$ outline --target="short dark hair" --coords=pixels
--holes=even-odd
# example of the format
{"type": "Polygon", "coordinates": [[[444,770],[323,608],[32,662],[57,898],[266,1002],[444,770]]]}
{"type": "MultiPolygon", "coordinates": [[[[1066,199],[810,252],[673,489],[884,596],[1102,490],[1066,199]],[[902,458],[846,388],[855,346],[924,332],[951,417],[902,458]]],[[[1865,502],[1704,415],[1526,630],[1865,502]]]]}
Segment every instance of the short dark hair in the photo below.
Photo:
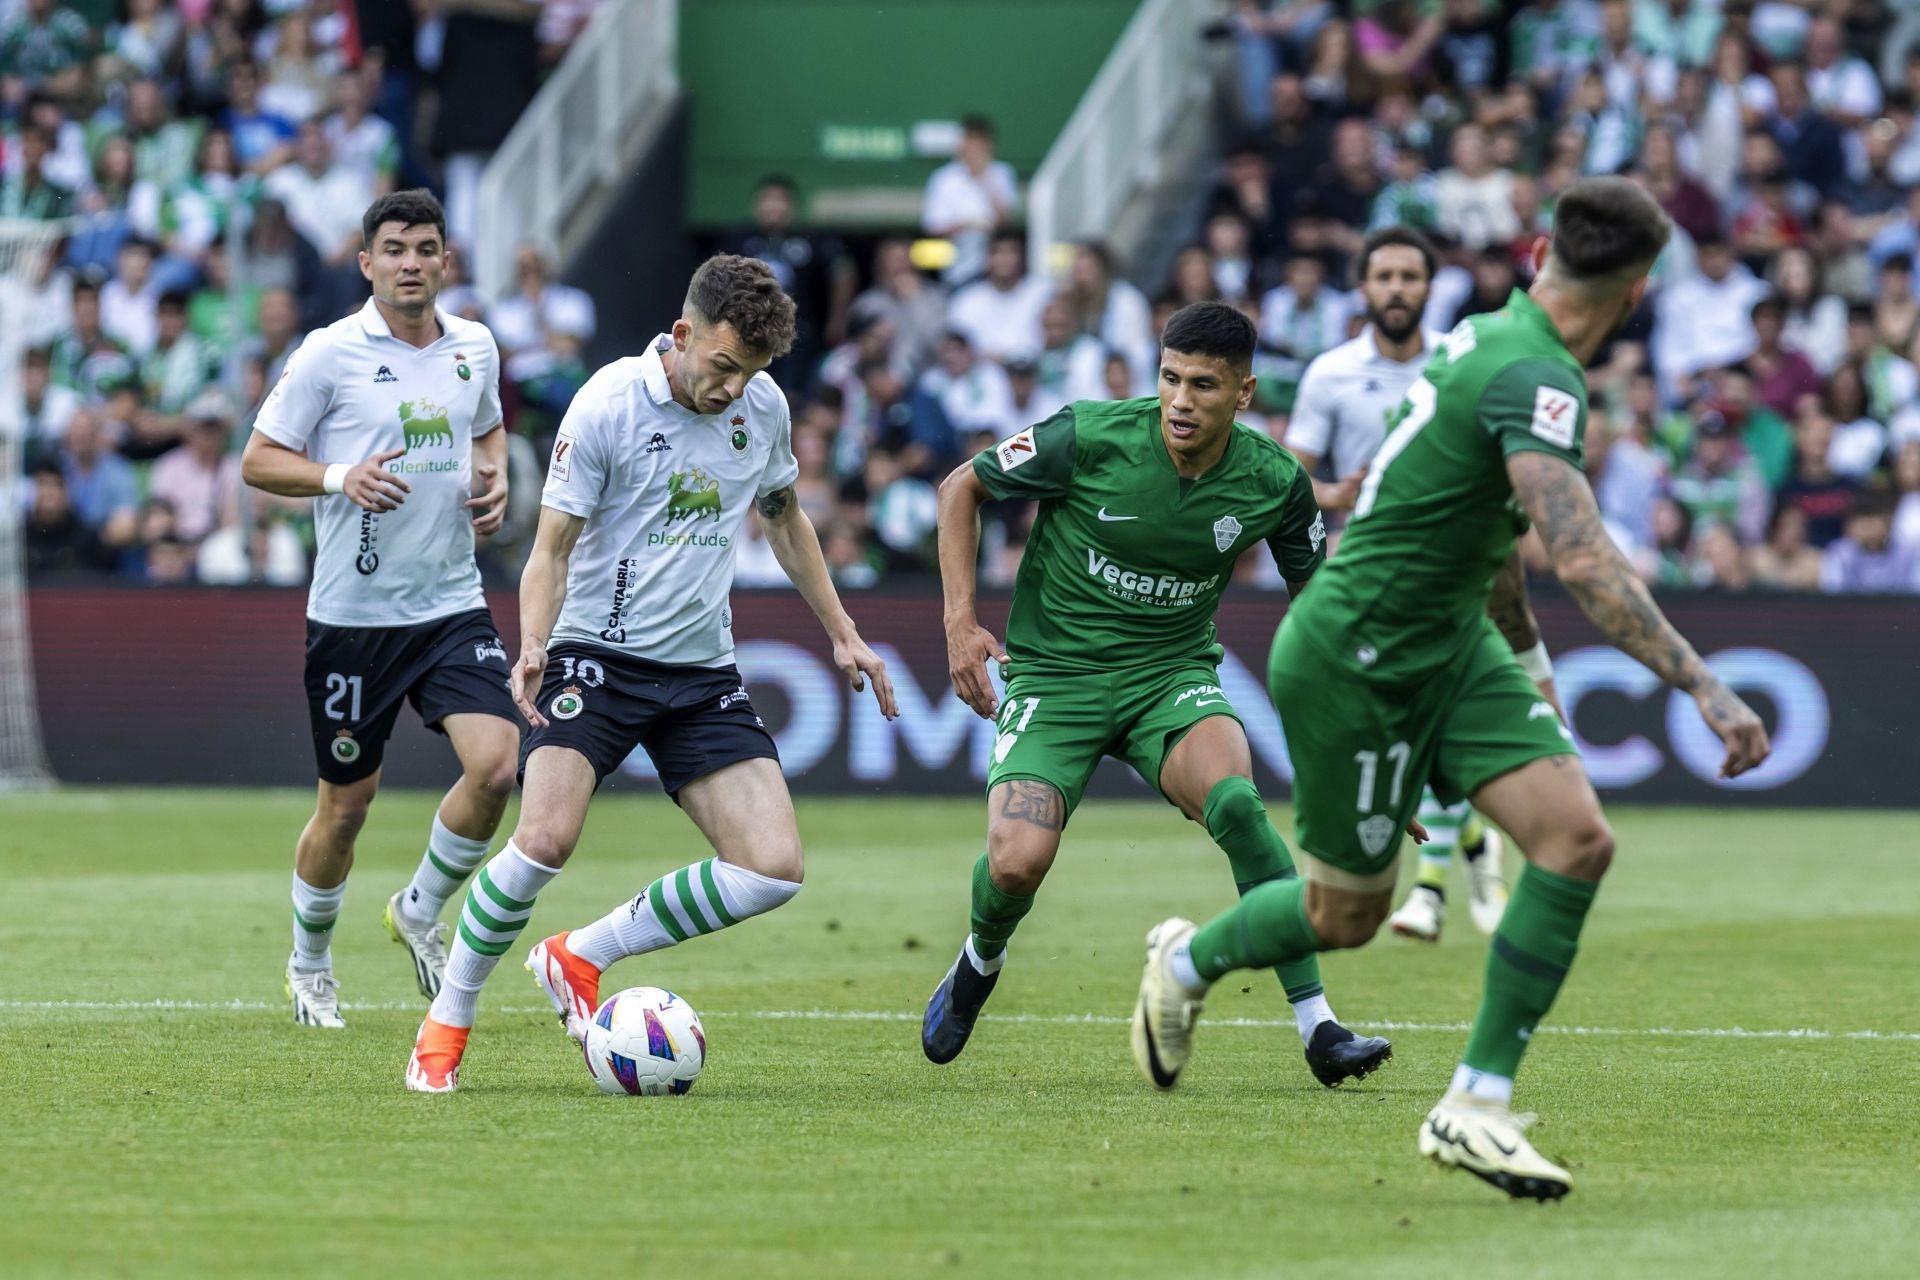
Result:
{"type": "Polygon", "coordinates": [[[711,324],[730,324],[748,350],[778,358],[791,350],[795,335],[795,307],[766,262],[729,253],[709,257],[694,273],[685,296],[685,308],[711,324]]]}
{"type": "Polygon", "coordinates": [[[1776,296],[1771,294],[1757,300],[1750,309],[1750,318],[1756,322],[1764,315],[1780,320],[1785,320],[1785,304],[1776,296]]]}
{"type": "Polygon", "coordinates": [[[1257,332],[1252,322],[1233,305],[1215,301],[1202,301],[1181,308],[1169,319],[1161,335],[1160,344],[1163,349],[1183,354],[1221,359],[1233,368],[1250,368],[1257,341],[1257,332]]]}
{"type": "Polygon", "coordinates": [[[430,191],[423,188],[415,188],[391,193],[376,200],[363,215],[363,246],[370,249],[380,226],[390,222],[398,222],[405,228],[420,225],[433,225],[438,232],[444,249],[447,238],[447,221],[443,207],[430,191]]]}
{"type": "Polygon", "coordinates": [[[1414,228],[1398,225],[1377,229],[1365,238],[1356,263],[1356,271],[1359,279],[1364,280],[1369,267],[1372,254],[1379,249],[1394,246],[1412,247],[1420,254],[1429,280],[1433,278],[1437,268],[1436,252],[1432,243],[1424,234],[1414,228]]]}
{"type": "Polygon", "coordinates": [[[794,179],[786,173],[774,172],[762,176],[756,185],[756,192],[764,191],[774,187],[785,191],[790,195],[796,193],[797,185],[794,179]]]}
{"type": "Polygon", "coordinates": [[[183,290],[173,289],[162,293],[156,301],[156,310],[172,310],[184,313],[189,307],[189,295],[183,290]]]}
{"type": "Polygon", "coordinates": [[[973,134],[992,139],[996,136],[996,129],[992,120],[983,114],[969,113],[961,118],[961,127],[964,134],[973,134]]]}
{"type": "Polygon", "coordinates": [[[1644,271],[1657,259],[1671,235],[1671,222],[1652,197],[1631,181],[1614,175],[1579,180],[1563,191],[1555,206],[1552,236],[1553,257],[1576,279],[1590,279],[1633,270],[1644,271]]]}
{"type": "Polygon", "coordinates": [[[1911,274],[1914,269],[1914,259],[1910,254],[1896,252],[1887,256],[1880,264],[1880,272],[1895,271],[1911,274]]]}

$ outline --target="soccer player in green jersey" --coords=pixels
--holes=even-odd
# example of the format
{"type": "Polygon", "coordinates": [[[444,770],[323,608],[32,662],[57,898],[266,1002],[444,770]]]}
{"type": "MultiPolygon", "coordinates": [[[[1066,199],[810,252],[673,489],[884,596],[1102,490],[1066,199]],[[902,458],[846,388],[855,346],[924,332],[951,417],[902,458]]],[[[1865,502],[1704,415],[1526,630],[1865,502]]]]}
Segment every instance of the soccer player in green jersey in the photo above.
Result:
{"type": "MultiPolygon", "coordinates": [[[[1253,396],[1254,326],[1230,305],[1200,302],[1173,315],[1163,332],[1158,397],[1073,404],[956,468],[940,488],[939,545],[951,673],[958,695],[983,718],[999,717],[988,783],[988,842],[974,869],[970,935],[928,1003],[922,1045],[932,1062],[947,1063],[961,1052],[1006,960],[1008,940],[1031,907],[1090,776],[1104,755],[1124,760],[1222,847],[1241,893],[1297,874],[1251,778],[1251,754],[1245,730],[1219,684],[1214,615],[1236,560],[1247,548],[1266,541],[1296,597],[1324,559],[1325,531],[1307,473],[1272,439],[1233,420],[1253,396]],[[1038,499],[1041,508],[1019,569],[1004,650],[977,621],[974,592],[981,504],[1004,498],[1038,499]],[[1008,674],[1004,703],[997,698],[985,665],[997,660],[1008,674]]],[[[1356,1036],[1338,1024],[1324,994],[1315,957],[1304,953],[1278,969],[1315,1076],[1326,1086],[1366,1075],[1391,1057],[1387,1040],[1356,1036]]]]}
{"type": "Polygon", "coordinates": [[[1512,836],[1527,858],[1489,952],[1482,1003],[1452,1085],[1419,1129],[1419,1150],[1443,1165],[1464,1168],[1514,1196],[1555,1199],[1571,1189],[1568,1172],[1537,1153],[1510,1107],[1513,1079],[1535,1027],[1551,1006],[1574,957],[1582,925],[1614,850],[1614,839],[1560,717],[1522,671],[1487,611],[1525,607],[1521,579],[1499,571],[1529,521],[1539,530],[1558,577],[1608,639],[1676,688],[1687,691],[1726,750],[1722,773],[1731,779],[1763,762],[1770,749],[1763,724],[1672,628],[1608,536],[1581,465],[1587,411],[1584,366],[1638,306],[1670,226],[1655,202],[1627,180],[1597,177],[1574,184],[1558,200],[1552,237],[1534,246],[1535,283],[1498,312],[1469,318],[1448,335],[1407,397],[1363,484],[1339,552],[1283,621],[1270,657],[1269,686],[1294,749],[1297,834],[1304,879],[1264,885],[1203,927],[1172,918],[1152,929],[1132,1033],[1135,1062],[1157,1087],[1172,1088],[1190,1053],[1192,1028],[1209,985],[1227,973],[1368,942],[1390,911],[1401,830],[1429,781],[1444,802],[1465,797],[1512,836]]]}

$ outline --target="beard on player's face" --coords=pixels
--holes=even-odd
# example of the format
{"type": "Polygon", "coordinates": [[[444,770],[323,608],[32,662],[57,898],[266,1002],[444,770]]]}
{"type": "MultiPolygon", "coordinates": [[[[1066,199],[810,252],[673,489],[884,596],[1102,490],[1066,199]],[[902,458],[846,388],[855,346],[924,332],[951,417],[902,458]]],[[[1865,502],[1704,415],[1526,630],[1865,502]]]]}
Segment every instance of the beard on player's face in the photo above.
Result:
{"type": "Polygon", "coordinates": [[[1382,309],[1376,309],[1370,304],[1367,310],[1367,319],[1387,341],[1398,343],[1409,337],[1418,329],[1421,313],[1403,300],[1397,299],[1382,309]]]}

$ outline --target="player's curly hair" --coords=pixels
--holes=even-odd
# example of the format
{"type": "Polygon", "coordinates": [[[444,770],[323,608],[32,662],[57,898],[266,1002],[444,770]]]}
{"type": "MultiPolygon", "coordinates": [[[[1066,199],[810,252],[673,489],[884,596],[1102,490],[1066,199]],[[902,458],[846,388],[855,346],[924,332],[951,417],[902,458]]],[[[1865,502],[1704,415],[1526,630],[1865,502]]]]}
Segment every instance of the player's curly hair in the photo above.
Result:
{"type": "Polygon", "coordinates": [[[791,350],[795,336],[795,306],[767,264],[757,259],[722,253],[708,259],[694,272],[685,299],[685,310],[696,314],[708,324],[730,324],[746,348],[777,359],[791,350]]]}
{"type": "Polygon", "coordinates": [[[1610,276],[1645,272],[1664,249],[1671,234],[1671,221],[1652,197],[1629,179],[1613,176],[1587,178],[1570,185],[1556,202],[1552,234],[1552,257],[1576,280],[1597,281],[1610,276]]]}

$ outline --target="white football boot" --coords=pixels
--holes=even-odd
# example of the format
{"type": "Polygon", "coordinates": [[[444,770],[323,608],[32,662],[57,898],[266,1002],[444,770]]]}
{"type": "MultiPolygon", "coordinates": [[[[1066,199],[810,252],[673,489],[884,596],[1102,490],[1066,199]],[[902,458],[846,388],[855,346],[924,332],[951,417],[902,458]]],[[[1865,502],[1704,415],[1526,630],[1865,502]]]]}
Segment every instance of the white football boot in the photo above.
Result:
{"type": "Polygon", "coordinates": [[[1160,1090],[1172,1089],[1189,1056],[1193,1026],[1203,1006],[1203,997],[1193,995],[1173,976],[1169,962],[1175,948],[1192,937],[1197,926],[1183,918],[1171,918],[1155,926],[1147,936],[1147,954],[1131,1029],[1132,1054],[1139,1071],[1160,1090]]]}
{"type": "Polygon", "coordinates": [[[1430,943],[1439,941],[1444,924],[1446,907],[1444,899],[1439,892],[1425,885],[1416,885],[1401,908],[1391,915],[1388,922],[1391,929],[1396,935],[1430,943]]]}
{"type": "Polygon", "coordinates": [[[294,1020],[299,1025],[330,1029],[345,1029],[346,1025],[338,1011],[338,982],[330,971],[300,971],[293,968],[290,961],[285,976],[285,990],[291,1002],[294,1020]]]}
{"type": "Polygon", "coordinates": [[[414,968],[416,985],[424,997],[431,1001],[439,993],[443,980],[450,930],[446,922],[436,922],[423,926],[416,924],[399,909],[408,889],[403,887],[387,901],[384,917],[385,926],[391,938],[407,949],[414,968]]]}
{"type": "Polygon", "coordinates": [[[1533,1114],[1516,1114],[1503,1104],[1451,1089],[1423,1120],[1418,1137],[1419,1152],[1441,1166],[1464,1169],[1515,1198],[1555,1200],[1566,1195],[1572,1187],[1569,1172],[1544,1158],[1527,1139],[1525,1130],[1535,1122],[1533,1114]]]}
{"type": "Polygon", "coordinates": [[[1503,876],[1503,839],[1498,831],[1487,826],[1481,853],[1476,857],[1465,857],[1470,897],[1470,915],[1476,927],[1482,934],[1491,935],[1497,930],[1507,905],[1509,892],[1503,876]]]}

